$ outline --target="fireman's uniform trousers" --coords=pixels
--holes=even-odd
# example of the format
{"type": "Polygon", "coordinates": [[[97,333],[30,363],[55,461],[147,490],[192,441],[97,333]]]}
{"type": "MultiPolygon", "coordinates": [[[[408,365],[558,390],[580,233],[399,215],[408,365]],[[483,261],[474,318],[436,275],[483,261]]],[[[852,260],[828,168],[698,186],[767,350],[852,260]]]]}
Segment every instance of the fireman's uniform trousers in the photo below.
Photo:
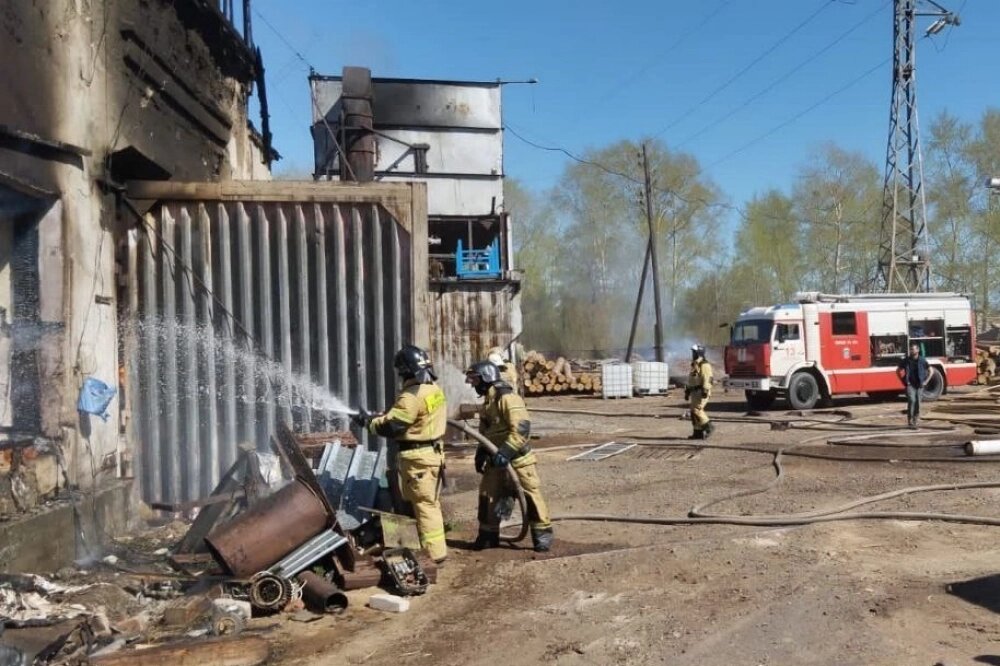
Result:
{"type": "Polygon", "coordinates": [[[370,433],[393,438],[399,451],[396,459],[401,493],[404,499],[412,505],[422,546],[431,558],[441,561],[447,554],[444,525],[439,498],[441,476],[444,466],[443,436],[446,429],[447,412],[444,392],[433,382],[421,383],[415,379],[406,380],[393,406],[385,415],[377,417],[368,424],[370,433]]]}
{"type": "Polygon", "coordinates": [[[431,558],[437,560],[444,558],[447,554],[444,523],[440,503],[440,493],[441,475],[444,468],[443,444],[439,442],[435,445],[405,450],[408,443],[402,442],[398,460],[401,489],[404,499],[412,504],[421,544],[431,558]]]}
{"type": "Polygon", "coordinates": [[[691,390],[690,397],[690,410],[693,427],[697,431],[703,430],[705,426],[710,420],[706,411],[706,407],[709,401],[710,393],[701,388],[696,388],[691,390]]]}
{"type": "MultiPolygon", "coordinates": [[[[482,533],[500,533],[500,518],[497,514],[497,504],[503,497],[516,497],[516,490],[506,470],[488,463],[480,483],[478,511],[479,528],[482,533]]],[[[526,515],[522,518],[528,521],[532,534],[536,535],[552,529],[549,511],[540,489],[540,480],[537,470],[537,465],[534,461],[518,466],[516,458],[511,464],[518,478],[526,500],[526,515]]]]}

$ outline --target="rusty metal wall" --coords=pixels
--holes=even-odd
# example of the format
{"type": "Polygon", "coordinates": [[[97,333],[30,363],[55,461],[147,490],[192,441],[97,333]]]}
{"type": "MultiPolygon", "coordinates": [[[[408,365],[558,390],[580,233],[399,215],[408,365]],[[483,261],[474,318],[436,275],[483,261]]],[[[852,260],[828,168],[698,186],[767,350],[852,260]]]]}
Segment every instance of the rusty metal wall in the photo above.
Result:
{"type": "Polygon", "coordinates": [[[472,362],[484,359],[489,349],[495,346],[506,348],[521,335],[520,291],[518,282],[509,280],[460,282],[450,281],[433,281],[428,297],[432,358],[448,398],[450,410],[455,411],[461,402],[476,402],[476,396],[464,383],[464,371],[472,362]]]}
{"type": "MultiPolygon", "coordinates": [[[[348,405],[381,408],[392,399],[396,386],[390,359],[403,342],[420,339],[421,314],[416,311],[422,297],[413,278],[417,264],[425,275],[427,255],[419,252],[412,219],[403,221],[378,202],[302,200],[243,200],[237,195],[222,199],[160,200],[145,216],[145,222],[132,232],[129,274],[132,313],[126,343],[131,423],[144,499],[171,503],[206,496],[235,459],[241,443],[265,451],[278,421],[290,422],[298,432],[344,428],[345,418],[320,409],[327,394],[339,397],[348,405]]],[[[426,216],[416,233],[426,242],[426,216]]],[[[275,182],[264,189],[277,191],[282,186],[275,182]]]]}

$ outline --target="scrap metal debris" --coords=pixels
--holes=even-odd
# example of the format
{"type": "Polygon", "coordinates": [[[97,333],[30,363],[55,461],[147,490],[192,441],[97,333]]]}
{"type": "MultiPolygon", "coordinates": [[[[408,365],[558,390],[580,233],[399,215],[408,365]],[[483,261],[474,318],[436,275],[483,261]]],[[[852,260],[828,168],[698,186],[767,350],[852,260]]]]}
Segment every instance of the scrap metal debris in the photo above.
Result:
{"type": "Polygon", "coordinates": [[[265,640],[254,636],[254,618],[283,613],[287,616],[341,614],[349,607],[344,590],[380,586],[401,595],[423,594],[436,579],[437,567],[422,553],[402,546],[420,547],[410,533],[412,520],[390,513],[391,501],[381,480],[385,469],[385,448],[370,449],[336,433],[306,435],[301,440],[288,429],[280,426],[272,455],[245,449],[208,497],[188,502],[153,507],[177,515],[198,515],[182,533],[177,521],[162,528],[159,538],[133,535],[115,541],[113,552],[94,557],[84,569],[59,572],[59,583],[37,575],[0,575],[0,625],[9,627],[0,666],[18,666],[22,656],[33,664],[88,660],[92,664],[126,664],[260,663],[270,654],[265,640]]]}

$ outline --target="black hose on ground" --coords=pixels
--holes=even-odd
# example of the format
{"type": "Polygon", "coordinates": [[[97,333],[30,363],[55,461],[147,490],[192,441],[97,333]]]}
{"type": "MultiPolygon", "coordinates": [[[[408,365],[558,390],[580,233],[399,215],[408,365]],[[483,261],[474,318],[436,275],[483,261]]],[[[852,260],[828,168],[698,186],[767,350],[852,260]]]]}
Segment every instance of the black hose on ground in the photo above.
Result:
{"type": "MultiPolygon", "coordinates": [[[[519,533],[515,536],[500,534],[500,540],[510,543],[518,543],[527,537],[529,529],[529,523],[527,519],[527,503],[517,473],[511,465],[507,465],[506,469],[516,491],[516,497],[520,508],[522,519],[519,533]]],[[[498,451],[497,447],[486,438],[461,421],[449,419],[448,424],[476,440],[478,444],[487,450],[491,456],[495,455],[498,451]]]]}

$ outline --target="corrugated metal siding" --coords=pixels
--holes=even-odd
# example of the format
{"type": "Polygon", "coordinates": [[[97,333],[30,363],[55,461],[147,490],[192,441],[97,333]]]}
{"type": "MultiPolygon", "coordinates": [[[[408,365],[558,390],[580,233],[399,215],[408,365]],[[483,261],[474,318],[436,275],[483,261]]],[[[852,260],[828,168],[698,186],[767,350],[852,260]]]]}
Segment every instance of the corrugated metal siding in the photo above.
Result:
{"type": "Polygon", "coordinates": [[[138,316],[134,333],[130,335],[131,407],[144,498],[149,501],[174,502],[206,496],[235,459],[239,444],[247,443],[266,451],[278,420],[291,422],[298,431],[344,427],[343,417],[332,420],[314,410],[308,386],[314,382],[353,406],[381,407],[391,400],[396,385],[390,360],[396,348],[414,338],[412,261],[419,261],[410,232],[379,204],[323,202],[162,201],[146,215],[146,224],[132,232],[131,291],[138,316]]]}
{"type": "Polygon", "coordinates": [[[506,347],[520,336],[520,297],[518,284],[514,282],[444,282],[433,284],[430,290],[430,329],[432,357],[441,377],[448,378],[446,385],[450,407],[457,408],[460,401],[455,399],[455,394],[462,389],[461,382],[453,378],[464,371],[472,362],[484,359],[489,349],[495,346],[506,347]]]}

